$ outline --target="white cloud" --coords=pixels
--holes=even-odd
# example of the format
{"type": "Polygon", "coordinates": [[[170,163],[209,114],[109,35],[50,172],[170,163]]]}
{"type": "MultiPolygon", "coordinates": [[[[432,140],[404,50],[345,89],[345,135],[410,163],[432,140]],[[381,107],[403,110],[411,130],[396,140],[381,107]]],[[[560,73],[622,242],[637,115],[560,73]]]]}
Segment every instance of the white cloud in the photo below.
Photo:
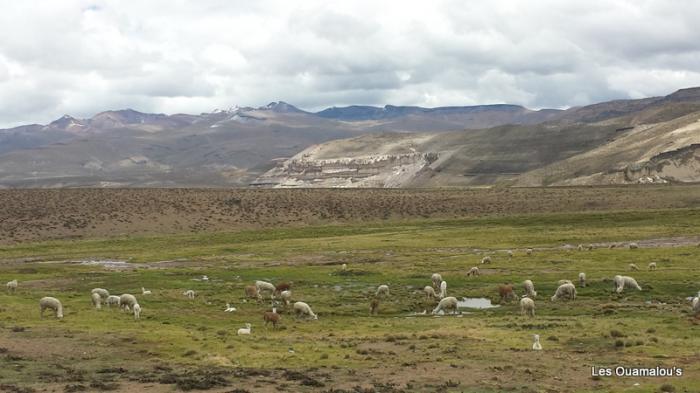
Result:
{"type": "Polygon", "coordinates": [[[700,2],[688,0],[538,1],[394,1],[360,0],[351,2],[311,0],[296,2],[277,0],[246,1],[204,0],[193,2],[165,0],[75,0],[49,1],[29,0],[4,4],[0,22],[0,126],[50,121],[66,113],[86,117],[103,110],[130,107],[143,111],[196,113],[233,105],[259,105],[281,99],[307,109],[349,104],[464,105],[487,103],[511,103],[537,107],[566,107],[610,99],[664,94],[699,83],[700,32],[694,19],[700,12],[700,2]]]}

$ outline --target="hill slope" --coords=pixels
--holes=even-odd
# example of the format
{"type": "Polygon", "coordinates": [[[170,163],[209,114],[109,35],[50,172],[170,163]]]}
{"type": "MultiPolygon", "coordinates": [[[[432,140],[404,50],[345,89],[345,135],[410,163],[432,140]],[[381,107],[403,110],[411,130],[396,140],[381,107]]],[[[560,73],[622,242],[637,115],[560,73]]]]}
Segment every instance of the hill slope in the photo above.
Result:
{"type": "Polygon", "coordinates": [[[259,177],[255,184],[280,187],[421,187],[511,185],[521,186],[700,181],[700,166],[694,158],[700,144],[700,89],[684,89],[668,96],[636,100],[613,101],[555,113],[552,120],[538,124],[505,125],[493,128],[436,134],[402,134],[366,135],[347,140],[331,141],[305,150],[259,177]]]}

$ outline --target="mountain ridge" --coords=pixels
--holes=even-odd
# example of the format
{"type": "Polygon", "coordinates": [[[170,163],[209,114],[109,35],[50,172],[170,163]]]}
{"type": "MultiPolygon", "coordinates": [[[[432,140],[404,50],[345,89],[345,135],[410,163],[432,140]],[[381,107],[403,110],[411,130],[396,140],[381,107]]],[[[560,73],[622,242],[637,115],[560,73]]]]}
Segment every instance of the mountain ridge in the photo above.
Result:
{"type": "MultiPolygon", "coordinates": [[[[696,175],[688,161],[695,149],[682,144],[673,144],[676,154],[657,149],[654,141],[671,145],[672,139],[662,134],[674,132],[673,124],[683,117],[700,111],[700,88],[685,88],[664,96],[612,101],[565,109],[532,110],[518,105],[502,104],[426,108],[415,106],[361,106],[333,107],[310,113],[284,101],[274,101],[259,107],[235,107],[198,114],[143,113],[130,108],[104,111],[86,119],[65,115],[45,125],[26,125],[0,131],[0,187],[169,187],[173,186],[222,187],[266,186],[281,187],[412,187],[584,184],[589,181],[636,182],[635,171],[629,169],[627,176],[608,177],[585,172],[593,166],[578,158],[595,153],[605,163],[614,163],[612,158],[594,152],[621,148],[619,140],[655,125],[656,134],[639,133],[637,138],[651,138],[642,145],[662,155],[656,158],[645,157],[643,152],[618,153],[629,162],[615,164],[615,168],[598,167],[597,172],[615,172],[617,167],[650,167],[659,162],[683,168],[658,172],[645,172],[644,176],[667,181],[691,181],[696,175]],[[553,170],[557,165],[574,167],[570,170],[553,170]]],[[[688,144],[699,142],[690,137],[688,144]]]]}

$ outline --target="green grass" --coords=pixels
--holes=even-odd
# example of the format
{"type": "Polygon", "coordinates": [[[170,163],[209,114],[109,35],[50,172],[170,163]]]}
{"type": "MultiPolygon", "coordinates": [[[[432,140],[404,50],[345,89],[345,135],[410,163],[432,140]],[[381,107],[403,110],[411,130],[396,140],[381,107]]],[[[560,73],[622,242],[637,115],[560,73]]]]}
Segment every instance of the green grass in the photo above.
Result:
{"type": "MultiPolygon", "coordinates": [[[[409,390],[542,391],[566,384],[571,391],[655,392],[662,383],[671,383],[679,391],[700,391],[700,337],[685,298],[700,290],[700,275],[697,271],[700,248],[693,245],[669,248],[607,249],[579,252],[560,249],[561,245],[700,235],[700,209],[658,211],[531,215],[454,220],[426,220],[198,234],[28,243],[0,248],[0,280],[20,279],[20,290],[16,295],[0,294],[0,346],[8,349],[0,355],[0,380],[23,385],[67,384],[82,372],[84,382],[107,375],[95,371],[118,362],[139,375],[152,371],[154,364],[180,368],[222,367],[226,370],[295,368],[326,382],[325,388],[394,383],[409,390]],[[512,281],[520,292],[523,279],[533,279],[538,293],[536,319],[521,317],[515,303],[454,317],[413,316],[431,307],[417,291],[429,283],[432,272],[440,272],[448,283],[449,295],[497,298],[496,285],[512,281]],[[308,302],[319,315],[319,321],[298,321],[285,312],[281,330],[264,329],[261,315],[270,303],[242,302],[243,287],[258,279],[293,282],[294,299],[308,302]],[[618,365],[684,366],[684,378],[603,378],[597,382],[590,378],[590,366],[618,365]],[[113,293],[135,293],[143,308],[142,320],[136,321],[117,310],[92,310],[88,294],[93,287],[105,287],[113,293]],[[558,279],[575,279],[580,271],[587,272],[589,286],[580,289],[574,303],[550,303],[558,279]],[[66,308],[64,320],[39,319],[37,300],[48,295],[59,297],[66,308]],[[119,259],[133,262],[136,268],[117,272],[60,260],[119,259]],[[610,278],[616,274],[632,274],[645,290],[612,295],[610,278]],[[379,316],[367,316],[372,290],[384,282],[391,286],[391,298],[382,302],[379,316]],[[493,264],[482,267],[483,275],[474,279],[465,275],[470,266],[476,266],[485,252],[493,255],[493,264]],[[532,334],[540,334],[545,351],[539,354],[529,350],[532,334]],[[246,322],[253,323],[253,336],[239,338],[234,332],[246,322]],[[181,293],[186,289],[196,289],[199,297],[189,302],[181,293]],[[234,314],[222,312],[227,301],[239,308],[234,314]],[[155,292],[150,296],[139,296],[141,285],[155,292]],[[522,250],[527,247],[541,248],[528,258],[522,250]],[[654,273],[645,270],[652,260],[660,266],[654,273]],[[643,271],[627,273],[630,262],[638,265],[643,271]],[[508,259],[504,249],[516,249],[516,257],[508,259]],[[68,362],[72,372],[54,366],[68,362]],[[211,282],[194,281],[205,273],[211,282]],[[342,262],[350,265],[347,273],[340,272],[342,262]],[[611,331],[621,331],[625,337],[611,337],[611,331]],[[32,351],[32,342],[46,349],[32,351]],[[156,261],[178,261],[163,265],[156,261]],[[460,385],[444,384],[447,379],[460,385]]],[[[290,391],[321,389],[286,380],[290,391]]],[[[246,387],[261,382],[257,380],[228,376],[246,387]]]]}
{"type": "Polygon", "coordinates": [[[445,220],[404,221],[393,223],[382,222],[297,228],[272,229],[216,233],[203,233],[183,235],[128,237],[88,240],[67,240],[31,243],[0,247],[0,259],[24,258],[61,259],[100,257],[128,259],[133,262],[234,256],[251,253],[265,257],[278,257],[312,252],[385,249],[414,250],[439,247],[498,248],[559,245],[563,243],[581,243],[624,240],[668,236],[697,235],[700,224],[700,210],[694,209],[660,210],[661,211],[525,215],[504,217],[445,220]]]}

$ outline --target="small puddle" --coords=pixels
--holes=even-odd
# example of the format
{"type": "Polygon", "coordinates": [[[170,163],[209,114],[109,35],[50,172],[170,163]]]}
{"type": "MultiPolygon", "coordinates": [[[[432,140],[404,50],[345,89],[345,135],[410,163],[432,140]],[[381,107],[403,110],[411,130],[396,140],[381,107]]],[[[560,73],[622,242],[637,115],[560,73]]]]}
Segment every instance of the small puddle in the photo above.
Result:
{"type": "Polygon", "coordinates": [[[458,301],[458,308],[486,309],[500,307],[500,305],[496,305],[492,304],[491,300],[487,298],[469,298],[465,297],[458,301]]]}

